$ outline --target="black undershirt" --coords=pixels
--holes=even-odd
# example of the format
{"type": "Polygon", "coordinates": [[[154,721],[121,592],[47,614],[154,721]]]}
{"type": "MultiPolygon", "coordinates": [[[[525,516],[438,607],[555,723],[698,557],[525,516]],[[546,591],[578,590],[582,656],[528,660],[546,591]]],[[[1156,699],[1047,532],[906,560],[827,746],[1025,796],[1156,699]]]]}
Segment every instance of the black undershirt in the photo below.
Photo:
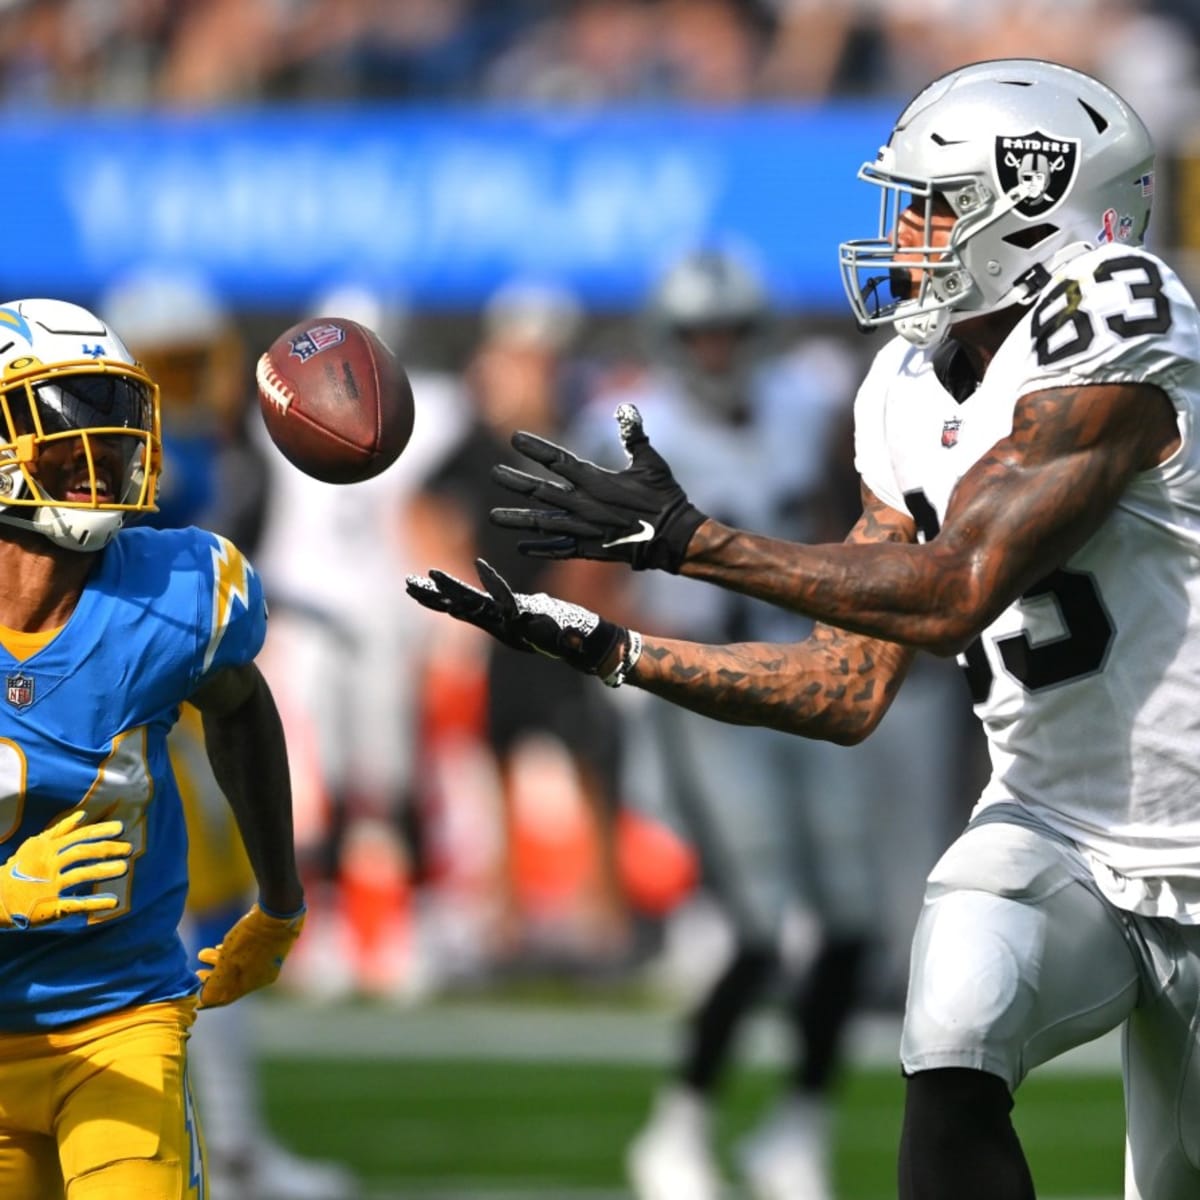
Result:
{"type": "Polygon", "coordinates": [[[980,382],[967,355],[956,341],[948,339],[935,352],[932,359],[935,375],[944,388],[959,405],[973,395],[980,382]]]}

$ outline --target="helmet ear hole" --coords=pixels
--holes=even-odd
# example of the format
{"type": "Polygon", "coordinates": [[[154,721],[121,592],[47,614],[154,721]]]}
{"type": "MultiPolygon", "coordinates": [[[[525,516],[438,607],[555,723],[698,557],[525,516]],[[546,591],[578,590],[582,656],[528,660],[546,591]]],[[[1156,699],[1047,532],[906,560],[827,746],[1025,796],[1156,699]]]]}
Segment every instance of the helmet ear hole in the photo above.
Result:
{"type": "Polygon", "coordinates": [[[1054,235],[1059,231],[1059,226],[1049,223],[1043,223],[1030,227],[1017,230],[1004,236],[1002,240],[1006,243],[1021,249],[1030,250],[1054,235]]]}
{"type": "Polygon", "coordinates": [[[1109,122],[1103,115],[1081,98],[1079,98],[1078,102],[1088,115],[1095,127],[1097,133],[1102,134],[1108,128],[1109,122]]]}

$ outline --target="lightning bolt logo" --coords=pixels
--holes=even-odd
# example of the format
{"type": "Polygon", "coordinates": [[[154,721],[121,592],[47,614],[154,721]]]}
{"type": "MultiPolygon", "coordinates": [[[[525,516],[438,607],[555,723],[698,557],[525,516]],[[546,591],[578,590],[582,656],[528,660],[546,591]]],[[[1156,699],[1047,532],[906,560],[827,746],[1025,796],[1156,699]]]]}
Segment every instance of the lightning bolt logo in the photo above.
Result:
{"type": "Polygon", "coordinates": [[[205,1175],[205,1159],[203,1139],[196,1116],[189,1071],[185,1064],[183,1076],[185,1107],[184,1119],[185,1123],[185,1134],[188,1144],[188,1151],[190,1175],[188,1182],[188,1200],[202,1200],[207,1194],[205,1175]]]}
{"type": "Polygon", "coordinates": [[[29,326],[25,318],[15,309],[7,307],[0,307],[0,326],[17,333],[27,342],[32,343],[33,337],[29,326]]]}
{"type": "Polygon", "coordinates": [[[249,609],[249,579],[252,569],[237,549],[226,538],[216,535],[217,544],[212,550],[214,578],[212,628],[204,662],[205,671],[211,665],[217,649],[233,615],[235,602],[240,602],[243,609],[249,609]]]}

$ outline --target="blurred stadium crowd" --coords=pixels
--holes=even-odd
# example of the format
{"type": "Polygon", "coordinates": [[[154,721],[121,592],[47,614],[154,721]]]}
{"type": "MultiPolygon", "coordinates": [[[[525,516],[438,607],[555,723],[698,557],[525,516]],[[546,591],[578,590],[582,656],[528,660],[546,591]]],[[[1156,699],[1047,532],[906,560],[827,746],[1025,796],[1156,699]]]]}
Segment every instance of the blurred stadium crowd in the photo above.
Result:
{"type": "Polygon", "coordinates": [[[1155,128],[1147,102],[1154,93],[1180,92],[1173,104],[1184,108],[1196,92],[1195,63],[1200,14],[1191,0],[1013,0],[1000,6],[970,0],[63,0],[4,0],[0,5],[0,73],[6,103],[195,107],[254,101],[401,99],[434,102],[521,101],[594,104],[679,100],[702,105],[735,105],[753,98],[806,99],[835,95],[904,95],[962,62],[1017,54],[1052,58],[1100,76],[1127,96],[1155,128]]]}

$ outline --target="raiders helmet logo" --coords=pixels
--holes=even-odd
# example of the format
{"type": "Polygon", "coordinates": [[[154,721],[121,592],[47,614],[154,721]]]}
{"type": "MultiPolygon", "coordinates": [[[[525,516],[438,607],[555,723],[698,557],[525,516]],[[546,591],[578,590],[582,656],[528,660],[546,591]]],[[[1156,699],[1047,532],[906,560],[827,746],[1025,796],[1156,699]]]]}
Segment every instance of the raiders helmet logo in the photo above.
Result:
{"type": "Polygon", "coordinates": [[[1007,194],[1019,186],[1024,190],[1025,196],[1015,207],[1015,212],[1028,219],[1041,219],[1054,210],[1065,198],[1074,182],[1079,162],[1079,139],[1058,137],[1036,131],[1019,136],[1001,136],[996,138],[995,157],[997,180],[1002,193],[1007,194]]]}

